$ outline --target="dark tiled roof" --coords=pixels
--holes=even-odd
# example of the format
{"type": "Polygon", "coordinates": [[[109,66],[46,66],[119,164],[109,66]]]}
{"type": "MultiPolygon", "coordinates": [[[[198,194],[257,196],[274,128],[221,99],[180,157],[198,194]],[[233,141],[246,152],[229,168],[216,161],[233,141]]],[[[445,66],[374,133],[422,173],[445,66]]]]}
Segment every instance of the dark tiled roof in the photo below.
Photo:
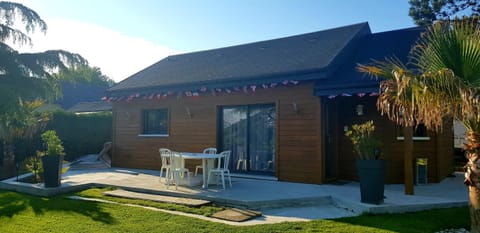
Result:
{"type": "Polygon", "coordinates": [[[85,112],[98,112],[111,111],[112,109],[112,102],[98,101],[96,102],[81,102],[76,104],[72,107],[67,110],[70,112],[80,113],[85,112]]]}
{"type": "Polygon", "coordinates": [[[311,72],[318,72],[317,79],[331,72],[332,64],[345,47],[351,44],[351,42],[371,33],[367,22],[353,25],[306,34],[230,47],[170,56],[131,76],[108,90],[117,91],[136,90],[145,88],[225,82],[252,80],[262,79],[291,74],[299,74],[311,72]]]}
{"type": "Polygon", "coordinates": [[[64,109],[69,109],[74,105],[81,102],[86,102],[99,101],[104,95],[105,97],[106,87],[101,87],[96,85],[83,83],[76,83],[62,82],[62,89],[63,97],[59,100],[55,102],[60,105],[64,109]]]}
{"type": "Polygon", "coordinates": [[[357,64],[369,64],[376,60],[383,60],[394,57],[407,64],[408,55],[412,47],[419,38],[420,34],[424,31],[424,27],[415,27],[411,28],[371,34],[365,37],[356,51],[352,53],[350,59],[340,66],[337,72],[327,79],[323,80],[317,80],[314,89],[315,95],[321,96],[345,94],[353,94],[363,92],[378,92],[379,80],[372,79],[368,75],[361,73],[356,70],[357,64]]]}

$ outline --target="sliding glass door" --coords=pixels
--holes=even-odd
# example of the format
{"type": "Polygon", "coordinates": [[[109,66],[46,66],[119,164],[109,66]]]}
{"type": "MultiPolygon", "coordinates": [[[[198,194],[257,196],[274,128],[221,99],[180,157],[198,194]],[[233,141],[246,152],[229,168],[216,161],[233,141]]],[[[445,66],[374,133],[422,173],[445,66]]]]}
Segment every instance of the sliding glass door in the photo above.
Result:
{"type": "Polygon", "coordinates": [[[247,105],[243,106],[236,106],[222,107],[220,113],[220,146],[222,150],[232,150],[232,156],[230,162],[230,171],[238,173],[253,173],[269,175],[273,175],[275,171],[275,146],[276,116],[275,105],[247,105]]]}

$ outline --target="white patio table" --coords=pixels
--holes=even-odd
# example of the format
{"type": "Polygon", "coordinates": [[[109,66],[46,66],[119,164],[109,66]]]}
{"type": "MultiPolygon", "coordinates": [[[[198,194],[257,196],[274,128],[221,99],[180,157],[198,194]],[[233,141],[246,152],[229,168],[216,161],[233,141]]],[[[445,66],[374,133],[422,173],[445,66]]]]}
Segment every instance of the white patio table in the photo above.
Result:
{"type": "Polygon", "coordinates": [[[182,160],[189,159],[201,159],[202,161],[203,181],[202,188],[206,189],[208,185],[207,183],[209,171],[210,167],[213,167],[213,163],[214,159],[221,157],[221,154],[207,154],[201,153],[183,152],[179,152],[182,156],[182,160]],[[211,163],[211,166],[207,165],[211,163]],[[210,163],[207,161],[211,161],[210,163]]]}

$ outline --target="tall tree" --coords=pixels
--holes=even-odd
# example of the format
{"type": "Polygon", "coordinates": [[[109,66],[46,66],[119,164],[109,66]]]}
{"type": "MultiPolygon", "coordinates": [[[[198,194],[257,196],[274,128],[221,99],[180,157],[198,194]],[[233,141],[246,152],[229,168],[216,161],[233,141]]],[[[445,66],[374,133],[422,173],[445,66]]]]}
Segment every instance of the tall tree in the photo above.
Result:
{"type": "Polygon", "coordinates": [[[480,1],[476,0],[409,0],[410,7],[409,11],[409,15],[414,21],[416,25],[423,26],[427,26],[432,24],[438,20],[442,20],[453,19],[454,17],[471,16],[480,16],[480,1]]]}
{"type": "Polygon", "coordinates": [[[11,42],[20,45],[31,45],[31,38],[27,35],[37,30],[44,32],[48,29],[46,24],[34,10],[17,3],[0,1],[0,62],[0,106],[0,139],[3,143],[4,166],[11,168],[15,157],[13,153],[13,143],[15,139],[30,137],[34,131],[40,129],[46,117],[34,111],[44,102],[35,99],[52,100],[58,96],[60,92],[59,80],[53,74],[60,71],[75,67],[88,65],[87,61],[80,55],[61,50],[49,51],[38,53],[19,53],[4,43],[11,42]],[[14,27],[21,24],[20,28],[14,27]]]}
{"type": "Polygon", "coordinates": [[[37,53],[19,53],[6,44],[7,41],[22,45],[31,45],[32,41],[28,34],[38,30],[45,33],[47,29],[47,25],[36,12],[29,8],[17,3],[0,1],[0,61],[0,100],[2,104],[0,107],[0,112],[4,112],[18,105],[18,98],[29,99],[43,98],[49,100],[56,98],[60,92],[58,81],[52,74],[60,71],[79,66],[85,66],[89,63],[80,55],[61,50],[54,50],[37,53]],[[20,28],[14,27],[21,24],[20,28]]]}
{"type": "Polygon", "coordinates": [[[465,183],[469,190],[469,202],[471,218],[471,232],[480,233],[480,93],[480,33],[478,21],[474,20],[462,21],[457,20],[453,21],[440,21],[430,27],[413,48],[410,56],[413,69],[409,69],[399,61],[392,59],[377,62],[372,65],[360,65],[358,70],[383,78],[380,84],[380,95],[377,101],[377,107],[391,119],[403,125],[412,125],[423,122],[428,129],[441,130],[445,120],[453,119],[462,123],[467,129],[465,150],[468,161],[466,165],[465,183]]]}
{"type": "Polygon", "coordinates": [[[100,68],[96,67],[85,66],[81,66],[76,68],[63,71],[55,75],[57,79],[62,80],[73,83],[85,83],[90,84],[95,86],[107,88],[112,86],[115,82],[107,76],[101,72],[100,68]]]}
{"type": "Polygon", "coordinates": [[[0,1],[0,16],[1,20],[0,27],[0,41],[4,42],[6,40],[10,39],[14,43],[21,44],[19,45],[31,44],[31,38],[26,34],[33,32],[37,29],[45,33],[47,29],[47,25],[40,17],[37,13],[29,8],[17,3],[4,1],[0,1]],[[17,23],[16,19],[20,19],[21,23],[24,28],[23,31],[13,27],[17,23]]]}

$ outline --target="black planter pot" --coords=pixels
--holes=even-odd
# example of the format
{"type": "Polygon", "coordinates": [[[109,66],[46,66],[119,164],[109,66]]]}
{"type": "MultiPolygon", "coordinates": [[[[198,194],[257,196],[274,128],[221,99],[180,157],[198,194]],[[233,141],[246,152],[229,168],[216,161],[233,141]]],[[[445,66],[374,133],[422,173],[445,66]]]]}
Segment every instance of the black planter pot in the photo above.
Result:
{"type": "Polygon", "coordinates": [[[379,204],[383,203],[384,197],[384,185],[386,160],[362,160],[358,159],[356,162],[358,172],[360,181],[361,202],[365,203],[374,204],[379,204]]]}
{"type": "Polygon", "coordinates": [[[56,187],[60,186],[61,182],[61,174],[62,168],[63,156],[44,156],[42,158],[44,182],[45,187],[56,187]]]}

